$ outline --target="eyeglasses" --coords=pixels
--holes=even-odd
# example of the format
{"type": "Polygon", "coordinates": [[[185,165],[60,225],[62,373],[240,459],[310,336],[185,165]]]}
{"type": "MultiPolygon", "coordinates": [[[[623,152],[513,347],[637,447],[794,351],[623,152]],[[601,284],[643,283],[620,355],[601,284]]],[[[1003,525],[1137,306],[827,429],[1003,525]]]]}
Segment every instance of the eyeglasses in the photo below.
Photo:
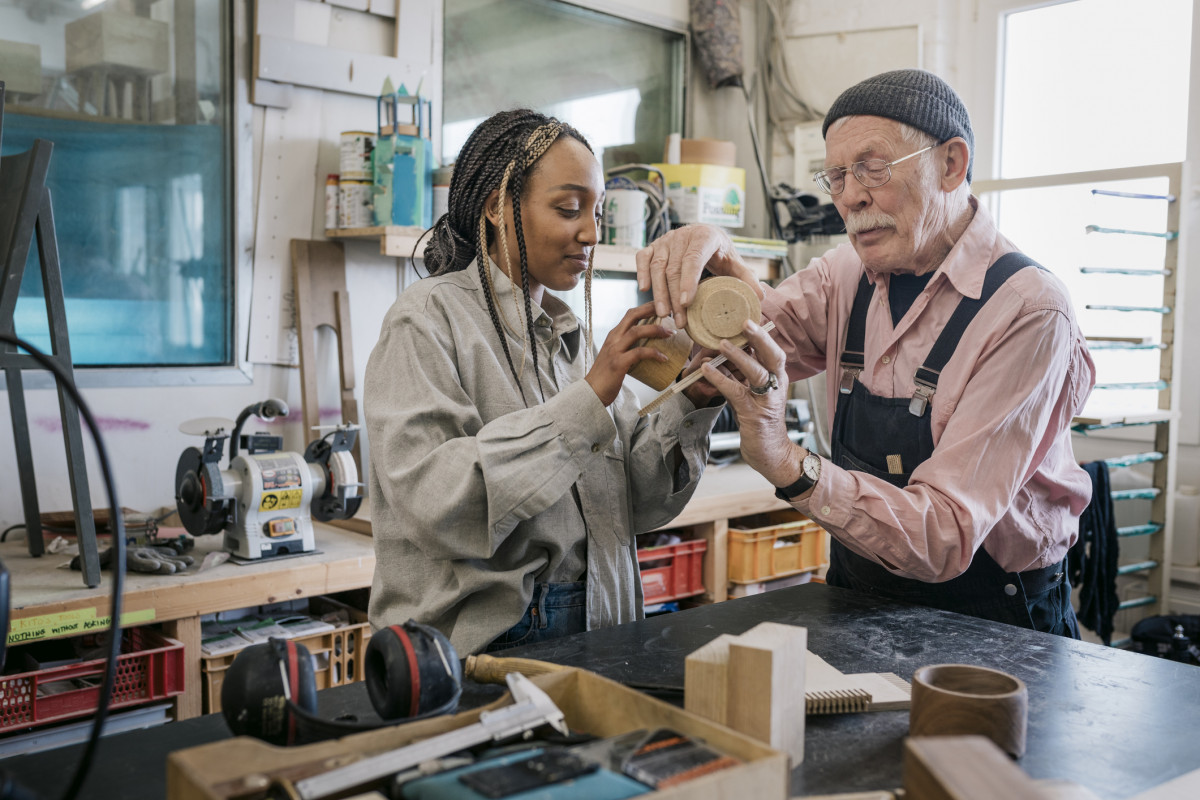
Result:
{"type": "Polygon", "coordinates": [[[877,188],[887,183],[892,178],[890,167],[922,154],[938,146],[934,144],[903,157],[890,162],[880,159],[870,159],[853,163],[847,167],[833,167],[815,173],[813,177],[819,188],[830,195],[837,195],[844,191],[846,174],[849,170],[861,184],[868,188],[877,188]]]}

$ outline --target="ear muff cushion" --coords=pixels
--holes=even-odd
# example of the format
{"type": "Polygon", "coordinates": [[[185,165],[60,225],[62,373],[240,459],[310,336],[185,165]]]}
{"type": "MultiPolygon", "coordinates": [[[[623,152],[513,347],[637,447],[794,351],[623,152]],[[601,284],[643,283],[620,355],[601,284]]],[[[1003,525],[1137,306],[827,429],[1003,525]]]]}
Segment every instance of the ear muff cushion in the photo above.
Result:
{"type": "Polygon", "coordinates": [[[441,632],[433,628],[410,621],[401,626],[397,625],[381,628],[371,639],[367,649],[365,666],[368,694],[377,713],[384,719],[394,720],[450,711],[457,703],[462,681],[461,667],[454,648],[441,632]]]}
{"type": "Polygon", "coordinates": [[[417,715],[420,704],[420,670],[412,640],[402,626],[390,626],[382,629],[372,636],[367,649],[366,678],[369,697],[377,713],[384,719],[396,719],[417,715]]]}

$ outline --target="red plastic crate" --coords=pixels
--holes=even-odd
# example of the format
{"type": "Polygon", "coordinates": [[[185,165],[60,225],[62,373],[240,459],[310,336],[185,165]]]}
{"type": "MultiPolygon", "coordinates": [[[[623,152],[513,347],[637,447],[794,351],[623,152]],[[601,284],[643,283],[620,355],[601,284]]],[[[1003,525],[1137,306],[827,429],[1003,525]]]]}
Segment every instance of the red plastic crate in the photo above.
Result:
{"type": "Polygon", "coordinates": [[[660,547],[638,549],[637,554],[639,564],[669,560],[667,564],[641,570],[645,605],[650,605],[699,594],[705,591],[702,578],[703,556],[707,548],[707,543],[703,538],[660,547]]]}
{"type": "MultiPolygon", "coordinates": [[[[97,709],[106,660],[102,658],[13,675],[0,676],[0,732],[29,728],[73,718],[91,716],[97,709]]],[[[139,627],[122,631],[122,645],[109,709],[133,706],[178,695],[184,691],[184,644],[166,637],[151,628],[139,627]]]]}

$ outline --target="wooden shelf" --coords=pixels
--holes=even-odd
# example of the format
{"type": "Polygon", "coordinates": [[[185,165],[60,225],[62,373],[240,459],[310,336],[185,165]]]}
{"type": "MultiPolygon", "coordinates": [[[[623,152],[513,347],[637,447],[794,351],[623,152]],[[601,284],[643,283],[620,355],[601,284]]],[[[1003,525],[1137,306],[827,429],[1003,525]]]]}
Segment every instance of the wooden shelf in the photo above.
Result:
{"type": "MultiPolygon", "coordinates": [[[[376,226],[364,228],[344,229],[326,229],[325,236],[331,239],[349,239],[380,238],[380,252],[385,255],[405,258],[410,257],[419,238],[425,235],[426,231],[419,227],[393,226],[376,226]]],[[[594,264],[596,270],[607,272],[636,273],[636,254],[639,248],[610,245],[597,245],[594,264]]],[[[770,280],[778,277],[778,260],[757,256],[742,255],[743,260],[760,280],[770,280]]]]}

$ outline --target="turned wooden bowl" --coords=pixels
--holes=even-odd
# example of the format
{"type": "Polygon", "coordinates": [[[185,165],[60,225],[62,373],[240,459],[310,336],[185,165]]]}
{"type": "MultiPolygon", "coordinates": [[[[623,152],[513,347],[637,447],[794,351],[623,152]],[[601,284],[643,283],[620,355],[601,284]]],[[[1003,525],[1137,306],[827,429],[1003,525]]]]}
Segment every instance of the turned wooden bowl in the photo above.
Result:
{"type": "MultiPolygon", "coordinates": [[[[666,339],[648,338],[639,341],[637,346],[647,346],[667,355],[668,360],[664,362],[647,359],[637,362],[629,372],[631,376],[660,392],[669,387],[679,375],[689,359],[693,344],[687,333],[682,330],[676,330],[672,336],[666,339]]],[[[664,321],[656,317],[643,321],[638,324],[665,324],[669,328],[674,328],[673,322],[669,318],[664,321]]]]}
{"type": "Polygon", "coordinates": [[[982,735],[988,737],[1013,757],[1019,758],[1025,752],[1028,703],[1028,689],[1020,679],[998,670],[972,665],[946,664],[920,667],[913,675],[909,736],[939,736],[982,735]]]}

